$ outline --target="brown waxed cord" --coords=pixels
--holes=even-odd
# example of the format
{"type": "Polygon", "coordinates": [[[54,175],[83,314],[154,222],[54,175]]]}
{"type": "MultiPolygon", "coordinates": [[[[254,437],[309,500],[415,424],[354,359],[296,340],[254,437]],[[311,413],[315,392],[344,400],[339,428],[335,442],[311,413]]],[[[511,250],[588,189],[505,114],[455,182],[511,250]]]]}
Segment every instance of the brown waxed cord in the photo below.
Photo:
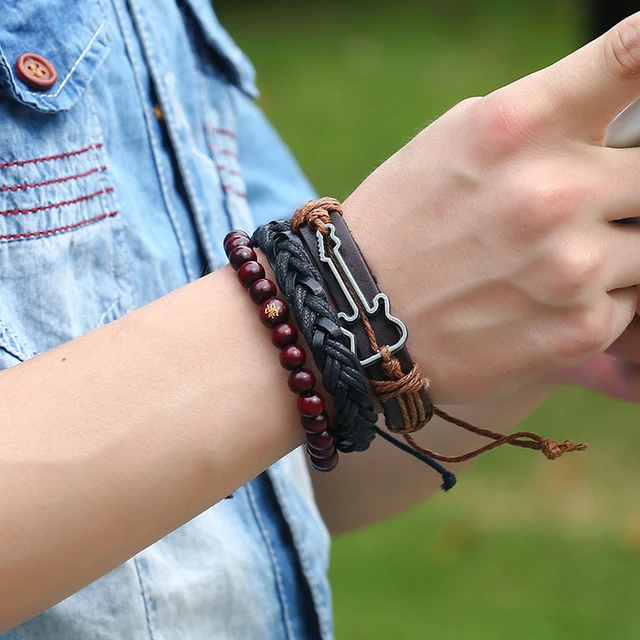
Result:
{"type": "MultiPolygon", "coordinates": [[[[589,446],[585,443],[575,444],[568,440],[562,443],[541,436],[531,432],[518,432],[506,435],[478,427],[455,417],[432,405],[432,413],[427,414],[418,394],[420,390],[428,388],[429,382],[422,374],[419,365],[415,364],[408,374],[403,373],[398,359],[394,357],[386,346],[380,347],[377,343],[375,332],[351,287],[346,277],[345,282],[351,291],[352,297],[360,308],[361,316],[372,350],[381,354],[383,361],[381,367],[390,380],[371,380],[371,387],[376,397],[382,401],[395,398],[401,409],[406,427],[402,430],[393,432],[402,434],[404,438],[414,449],[439,461],[453,463],[464,462],[503,445],[509,445],[541,451],[550,460],[557,459],[565,453],[575,451],[585,451],[589,446]],[[445,456],[421,446],[414,439],[411,434],[421,429],[429,422],[433,415],[473,433],[494,441],[469,453],[457,456],[445,456]]],[[[331,222],[329,211],[335,211],[343,216],[341,204],[335,199],[326,197],[308,202],[296,210],[291,219],[291,228],[297,232],[301,225],[306,224],[326,237],[330,233],[327,224],[331,222]]],[[[331,246],[327,245],[327,250],[331,255],[331,246]]]]}
{"type": "Polygon", "coordinates": [[[470,432],[493,440],[494,441],[471,452],[458,456],[444,456],[419,445],[409,434],[404,436],[408,443],[417,450],[441,462],[458,463],[467,461],[503,445],[507,444],[524,448],[541,451],[550,460],[554,460],[560,457],[565,453],[576,451],[584,451],[588,449],[588,445],[584,443],[573,444],[570,440],[560,443],[552,439],[546,439],[539,435],[532,432],[517,432],[506,435],[501,434],[477,427],[455,417],[434,406],[434,414],[448,422],[461,427],[470,432]]]}

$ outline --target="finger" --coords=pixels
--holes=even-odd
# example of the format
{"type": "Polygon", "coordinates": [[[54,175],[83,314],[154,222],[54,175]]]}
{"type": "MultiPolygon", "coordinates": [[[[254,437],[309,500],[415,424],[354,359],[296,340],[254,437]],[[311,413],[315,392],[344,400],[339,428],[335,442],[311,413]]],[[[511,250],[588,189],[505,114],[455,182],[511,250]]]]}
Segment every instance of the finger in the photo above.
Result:
{"type": "Polygon", "coordinates": [[[554,378],[561,384],[577,385],[620,400],[631,402],[637,402],[638,398],[628,386],[625,379],[616,366],[617,359],[606,353],[602,353],[586,362],[562,372],[554,378]]]}
{"type": "Polygon", "coordinates": [[[610,222],[633,218],[640,216],[640,148],[614,149],[603,147],[586,147],[583,161],[579,164],[577,169],[580,174],[579,184],[589,184],[589,194],[591,198],[591,203],[603,213],[603,218],[610,222]]]}
{"type": "Polygon", "coordinates": [[[609,327],[609,338],[607,342],[609,348],[613,343],[617,341],[631,323],[635,315],[637,300],[636,290],[633,288],[627,288],[609,292],[609,298],[612,305],[609,327]]]}
{"type": "Polygon", "coordinates": [[[606,240],[603,250],[607,253],[604,257],[605,272],[604,278],[608,292],[616,290],[629,288],[640,284],[640,223],[621,224],[615,223],[604,223],[608,226],[606,240]]]}
{"type": "Polygon", "coordinates": [[[640,323],[632,324],[606,351],[623,361],[640,364],[640,323]]]}
{"type": "Polygon", "coordinates": [[[619,396],[620,399],[638,403],[640,402],[640,365],[623,361],[612,356],[611,360],[618,378],[628,391],[628,396],[624,395],[619,396]]]}
{"type": "Polygon", "coordinates": [[[607,127],[615,116],[640,95],[640,13],[636,13],[617,25],[605,34],[551,66],[512,85],[513,90],[522,90],[552,116],[563,129],[580,138],[601,144],[607,127]]]}
{"type": "Polygon", "coordinates": [[[636,314],[629,325],[622,334],[607,350],[608,353],[623,361],[633,363],[640,364],[640,317],[636,314]]]}

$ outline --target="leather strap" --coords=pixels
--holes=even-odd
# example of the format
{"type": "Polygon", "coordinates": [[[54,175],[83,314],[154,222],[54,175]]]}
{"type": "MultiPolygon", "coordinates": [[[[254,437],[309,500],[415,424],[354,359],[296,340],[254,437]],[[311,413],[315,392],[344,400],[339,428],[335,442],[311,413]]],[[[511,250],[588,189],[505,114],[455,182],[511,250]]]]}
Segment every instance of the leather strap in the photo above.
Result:
{"type": "MultiPolygon", "coordinates": [[[[375,279],[346,224],[342,215],[336,211],[330,211],[329,215],[339,244],[335,251],[339,253],[366,300],[372,308],[377,301],[376,310],[367,315],[370,325],[374,330],[377,343],[381,346],[391,346],[397,344],[403,334],[399,324],[388,317],[390,310],[385,304],[375,279]]],[[[321,273],[337,309],[351,317],[353,313],[353,307],[331,268],[327,262],[322,260],[317,232],[308,225],[302,225],[298,231],[307,249],[321,273]]],[[[343,326],[354,334],[357,353],[370,379],[378,381],[388,381],[389,377],[382,368],[380,359],[370,365],[364,364],[367,359],[377,355],[373,350],[361,315],[351,323],[343,319],[343,326]]],[[[381,400],[388,427],[394,432],[406,432],[415,431],[406,424],[401,402],[407,399],[393,397],[381,400]]],[[[413,370],[414,363],[406,347],[402,346],[392,354],[398,359],[403,373],[408,374],[413,370]]],[[[419,398],[422,403],[425,415],[431,417],[432,407],[425,388],[419,390],[419,398]]],[[[347,278],[343,276],[342,281],[346,282],[347,278]]],[[[332,246],[332,240],[327,243],[332,246]]]]}

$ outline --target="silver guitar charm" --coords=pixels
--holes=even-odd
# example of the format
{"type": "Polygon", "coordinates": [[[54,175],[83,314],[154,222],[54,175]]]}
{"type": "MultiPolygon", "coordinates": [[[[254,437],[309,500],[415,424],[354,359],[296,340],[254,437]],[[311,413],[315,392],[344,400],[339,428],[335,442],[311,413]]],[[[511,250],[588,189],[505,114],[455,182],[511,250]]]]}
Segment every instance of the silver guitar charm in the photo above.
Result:
{"type": "MultiPolygon", "coordinates": [[[[390,301],[387,295],[379,292],[371,301],[367,300],[341,255],[340,249],[342,244],[333,224],[329,223],[326,225],[330,231],[328,241],[332,243],[333,256],[340,268],[339,270],[331,257],[325,252],[325,238],[320,231],[316,232],[320,259],[323,263],[327,264],[352,310],[351,314],[339,312],[338,317],[348,324],[356,322],[361,316],[360,308],[364,309],[367,316],[375,316],[382,309],[387,319],[399,329],[399,339],[393,345],[386,345],[390,352],[394,353],[403,348],[407,340],[408,332],[404,323],[390,313],[390,301]],[[349,289],[341,274],[342,270],[350,285],[351,289],[349,289]],[[352,295],[352,289],[360,302],[361,307],[357,304],[352,295]]],[[[382,356],[379,351],[359,362],[362,367],[367,367],[382,360],[382,356]]],[[[345,327],[341,327],[342,331],[350,338],[352,352],[357,355],[355,335],[345,327]]]]}

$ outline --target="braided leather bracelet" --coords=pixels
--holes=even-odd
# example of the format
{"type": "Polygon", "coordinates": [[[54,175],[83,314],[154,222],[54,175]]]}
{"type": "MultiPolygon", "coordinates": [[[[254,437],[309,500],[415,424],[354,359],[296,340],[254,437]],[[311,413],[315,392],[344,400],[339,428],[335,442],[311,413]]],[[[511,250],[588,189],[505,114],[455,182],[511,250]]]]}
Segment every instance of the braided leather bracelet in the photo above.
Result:
{"type": "Polygon", "coordinates": [[[278,285],[292,308],[300,329],[310,349],[316,365],[322,374],[324,387],[334,397],[337,418],[334,430],[339,450],[345,452],[366,450],[374,438],[377,419],[369,393],[369,383],[350,347],[348,339],[340,329],[336,312],[329,302],[321,282],[321,277],[305,250],[299,238],[293,234],[287,221],[264,224],[254,232],[252,239],[255,245],[263,250],[275,272],[278,285]]]}

